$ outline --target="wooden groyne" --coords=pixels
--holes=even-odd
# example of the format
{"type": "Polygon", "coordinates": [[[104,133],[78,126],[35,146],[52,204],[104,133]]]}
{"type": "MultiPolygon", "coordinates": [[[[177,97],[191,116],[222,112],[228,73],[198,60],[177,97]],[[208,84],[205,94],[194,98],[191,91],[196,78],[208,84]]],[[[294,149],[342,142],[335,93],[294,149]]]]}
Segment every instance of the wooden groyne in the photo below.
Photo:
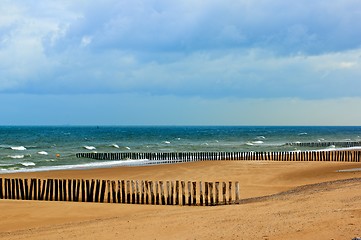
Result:
{"type": "Polygon", "coordinates": [[[308,147],[328,147],[333,146],[337,147],[342,148],[356,147],[361,146],[361,141],[336,141],[332,142],[328,141],[329,142],[324,141],[321,141],[317,142],[299,142],[287,143],[284,145],[289,146],[308,147]]]}
{"type": "Polygon", "coordinates": [[[56,201],[88,202],[105,203],[140,204],[163,205],[211,206],[238,203],[240,199],[239,182],[213,182],[191,181],[164,181],[130,180],[106,180],[94,179],[90,180],[78,179],[40,179],[0,178],[0,199],[27,200],[56,201]]]}
{"type": "Polygon", "coordinates": [[[361,150],[334,150],[332,151],[302,151],[280,152],[175,152],[153,153],[120,152],[114,153],[78,153],[75,155],[79,158],[88,158],[100,160],[125,160],[129,159],[138,160],[145,159],[150,160],[142,164],[163,163],[172,163],[185,162],[202,161],[225,160],[255,160],[278,161],[327,161],[350,162],[361,162],[361,150]]]}

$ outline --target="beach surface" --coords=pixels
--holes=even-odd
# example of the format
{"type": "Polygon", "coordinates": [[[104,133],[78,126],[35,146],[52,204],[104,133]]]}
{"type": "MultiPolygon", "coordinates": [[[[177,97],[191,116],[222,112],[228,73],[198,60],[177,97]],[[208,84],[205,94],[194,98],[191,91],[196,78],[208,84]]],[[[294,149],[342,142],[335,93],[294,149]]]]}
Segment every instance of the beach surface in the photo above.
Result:
{"type": "Polygon", "coordinates": [[[79,170],[55,171],[8,174],[0,175],[2,178],[43,178],[102,179],[141,180],[182,180],[205,181],[239,181],[242,204],[210,207],[191,206],[166,206],[96,203],[55,202],[35,201],[0,200],[1,219],[0,224],[0,239],[350,239],[361,236],[361,168],[361,163],[329,162],[282,162],[260,161],[206,161],[180,164],[79,170]]]}

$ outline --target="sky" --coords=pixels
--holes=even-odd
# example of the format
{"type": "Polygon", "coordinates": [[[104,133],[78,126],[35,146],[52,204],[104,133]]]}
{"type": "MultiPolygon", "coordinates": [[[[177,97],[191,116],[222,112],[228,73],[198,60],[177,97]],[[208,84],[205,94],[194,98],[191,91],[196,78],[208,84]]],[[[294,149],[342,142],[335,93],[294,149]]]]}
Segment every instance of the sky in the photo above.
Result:
{"type": "Polygon", "coordinates": [[[301,0],[297,1],[275,0],[212,0],[204,1],[110,0],[96,1],[74,0],[51,0],[36,1],[0,0],[0,125],[361,125],[361,4],[360,0],[301,0]]]}

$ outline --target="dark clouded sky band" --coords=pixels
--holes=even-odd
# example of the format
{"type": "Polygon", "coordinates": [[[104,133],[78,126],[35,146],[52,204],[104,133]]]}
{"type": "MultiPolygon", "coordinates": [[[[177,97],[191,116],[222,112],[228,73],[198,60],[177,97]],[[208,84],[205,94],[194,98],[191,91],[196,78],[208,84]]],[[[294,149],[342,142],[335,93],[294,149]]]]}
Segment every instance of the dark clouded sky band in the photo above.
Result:
{"type": "MultiPolygon", "coordinates": [[[[18,104],[13,106],[18,112],[11,111],[15,119],[30,110],[23,109],[19,99],[28,99],[37,112],[40,107],[51,108],[37,102],[36,94],[46,102],[59,100],[63,105],[55,104],[61,113],[74,110],[68,123],[99,124],[128,124],[134,122],[138,124],[168,124],[159,114],[138,115],[146,119],[139,122],[134,119],[122,120],[117,101],[131,99],[127,104],[121,103],[123,112],[131,112],[135,109],[145,112],[149,109],[162,109],[162,100],[168,100],[169,113],[177,116],[175,109],[194,101],[195,105],[182,115],[186,124],[250,124],[254,123],[267,125],[267,119],[260,123],[255,108],[248,108],[251,102],[261,110],[264,99],[271,109],[284,104],[278,118],[274,118],[270,124],[285,124],[285,111],[291,111],[292,105],[287,108],[287,103],[295,101],[301,104],[297,107],[306,114],[308,105],[317,106],[324,116],[331,116],[331,107],[322,108],[326,101],[338,108],[351,111],[355,104],[361,102],[361,32],[358,27],[361,20],[361,2],[356,0],[316,1],[203,1],[108,1],[99,2],[68,1],[44,1],[26,4],[22,1],[2,1],[0,8],[0,94],[5,98],[18,104]],[[86,105],[87,100],[97,106],[92,100],[96,95],[103,110],[115,111],[112,121],[96,117],[97,121],[80,117],[87,107],[78,109],[79,114],[71,107],[86,105]],[[202,109],[201,100],[215,106],[223,105],[227,115],[238,109],[248,111],[249,117],[234,116],[235,122],[220,118],[211,122],[212,108],[216,112],[217,107],[209,107],[208,113],[194,118],[194,113],[202,109]],[[73,100],[73,106],[65,98],[73,100]]],[[[337,117],[334,121],[327,120],[326,124],[355,124],[356,120],[337,117]]],[[[310,116],[308,124],[322,124],[322,117],[310,116]]],[[[12,119],[3,115],[0,124],[11,124],[12,119]]],[[[182,118],[169,119],[169,124],[182,124],[182,118]]],[[[290,124],[300,122],[296,118],[287,118],[290,124]]],[[[33,117],[34,124],[43,122],[33,117]]],[[[58,123],[53,118],[46,123],[58,123]]],[[[93,112],[101,111],[92,107],[93,112]]],[[[25,120],[18,124],[26,124],[25,120]]]]}

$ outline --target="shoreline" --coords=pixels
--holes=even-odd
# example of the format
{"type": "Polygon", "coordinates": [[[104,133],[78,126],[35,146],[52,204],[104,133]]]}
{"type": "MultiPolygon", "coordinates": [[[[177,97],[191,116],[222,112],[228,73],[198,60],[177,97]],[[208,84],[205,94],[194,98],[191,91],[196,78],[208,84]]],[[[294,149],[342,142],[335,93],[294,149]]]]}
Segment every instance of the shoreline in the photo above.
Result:
{"type": "Polygon", "coordinates": [[[235,239],[288,239],[293,236],[302,239],[311,239],[315,237],[341,239],[351,239],[361,233],[359,225],[361,214],[360,181],[349,181],[348,179],[361,178],[361,172],[337,172],[337,170],[359,168],[361,163],[337,162],[283,162],[261,161],[206,161],[177,164],[157,165],[134,167],[122,167],[98,169],[0,174],[1,178],[28,178],[113,179],[156,180],[234,181],[239,181],[241,199],[260,198],[261,200],[243,204],[211,207],[198,207],[93,203],[36,201],[0,200],[0,210],[4,220],[0,224],[0,239],[71,239],[88,238],[111,239],[115,238],[130,239],[167,239],[171,238],[190,239],[218,239],[222,238],[235,239]]]}

